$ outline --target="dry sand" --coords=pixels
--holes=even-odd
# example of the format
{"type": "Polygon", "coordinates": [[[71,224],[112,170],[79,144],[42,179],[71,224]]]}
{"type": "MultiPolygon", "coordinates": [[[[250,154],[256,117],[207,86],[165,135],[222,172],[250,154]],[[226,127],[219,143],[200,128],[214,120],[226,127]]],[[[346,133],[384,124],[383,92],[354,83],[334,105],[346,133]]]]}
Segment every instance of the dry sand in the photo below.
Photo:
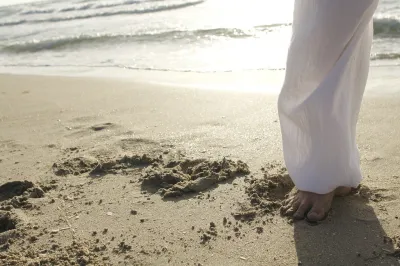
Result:
{"type": "Polygon", "coordinates": [[[275,96],[265,94],[152,86],[133,82],[104,79],[0,75],[0,265],[380,265],[400,265],[400,154],[400,98],[394,94],[365,97],[359,125],[359,144],[365,177],[363,185],[357,194],[335,200],[332,211],[326,220],[314,227],[304,221],[294,222],[280,216],[279,209],[282,200],[292,187],[282,162],[282,154],[275,96]]]}

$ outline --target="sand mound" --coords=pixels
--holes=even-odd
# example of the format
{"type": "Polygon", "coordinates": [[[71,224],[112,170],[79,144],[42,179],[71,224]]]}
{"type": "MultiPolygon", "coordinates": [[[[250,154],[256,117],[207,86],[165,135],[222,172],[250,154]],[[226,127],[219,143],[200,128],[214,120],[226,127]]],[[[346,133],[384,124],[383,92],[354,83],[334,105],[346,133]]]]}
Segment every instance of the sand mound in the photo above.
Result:
{"type": "Polygon", "coordinates": [[[214,185],[242,175],[246,175],[250,173],[248,166],[240,160],[236,162],[225,158],[219,161],[212,161],[204,159],[186,159],[185,156],[178,152],[176,153],[166,153],[153,156],[146,154],[141,155],[125,156],[117,159],[101,158],[82,156],[64,159],[57,163],[54,163],[53,168],[55,174],[63,176],[71,174],[76,175],[87,173],[93,176],[102,176],[108,174],[128,175],[133,171],[143,171],[140,180],[143,189],[153,192],[159,192],[164,197],[177,197],[181,196],[185,193],[204,191],[214,185]]]}
{"type": "Polygon", "coordinates": [[[26,181],[13,181],[4,184],[0,186],[0,210],[10,210],[13,208],[19,208],[28,209],[33,207],[33,205],[27,201],[30,198],[40,198],[44,197],[44,191],[39,187],[35,186],[32,182],[26,181]]]}
{"type": "Polygon", "coordinates": [[[0,201],[2,201],[10,199],[16,196],[19,196],[29,189],[34,187],[34,183],[27,181],[12,181],[14,182],[9,182],[4,184],[0,186],[0,201]]]}
{"type": "Polygon", "coordinates": [[[177,197],[181,196],[185,193],[204,191],[214,185],[239,176],[249,174],[249,169],[247,165],[241,161],[235,162],[225,158],[220,161],[210,161],[202,159],[194,160],[184,159],[186,160],[171,161],[165,164],[157,164],[145,169],[142,179],[142,188],[148,190],[158,190],[164,198],[169,197],[177,197]]]}
{"type": "Polygon", "coordinates": [[[287,173],[286,168],[281,167],[275,164],[271,164],[266,167],[262,169],[263,173],[263,177],[260,179],[254,179],[250,180],[250,185],[246,189],[246,193],[249,197],[251,205],[262,214],[267,214],[272,213],[279,209],[282,205],[282,201],[284,200],[286,196],[294,187],[294,185],[290,178],[289,174],[287,173]]]}
{"type": "Polygon", "coordinates": [[[142,168],[148,166],[153,163],[161,161],[158,159],[150,156],[146,154],[142,155],[124,156],[119,159],[114,159],[96,158],[89,156],[79,156],[71,158],[62,159],[58,162],[53,164],[53,170],[55,174],[59,176],[74,175],[79,175],[88,173],[91,175],[120,174],[123,174],[125,169],[142,168]]]}
{"type": "Polygon", "coordinates": [[[73,175],[78,175],[90,172],[91,171],[99,164],[98,160],[94,158],[86,156],[78,156],[80,157],[69,158],[62,160],[59,162],[53,164],[53,170],[55,174],[56,175],[60,176],[73,175]]]}
{"type": "Polygon", "coordinates": [[[112,160],[108,160],[104,162],[100,162],[94,169],[90,171],[90,174],[93,175],[116,174],[123,173],[123,170],[134,168],[143,168],[155,163],[161,162],[161,159],[152,157],[146,154],[140,156],[138,155],[129,156],[125,156],[120,159],[112,160]]]}

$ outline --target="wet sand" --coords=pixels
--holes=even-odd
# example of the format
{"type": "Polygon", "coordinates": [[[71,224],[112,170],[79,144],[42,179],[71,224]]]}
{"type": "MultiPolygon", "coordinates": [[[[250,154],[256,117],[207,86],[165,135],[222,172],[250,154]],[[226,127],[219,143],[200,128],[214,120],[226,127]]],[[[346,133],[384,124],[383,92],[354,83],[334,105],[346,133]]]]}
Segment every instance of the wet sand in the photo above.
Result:
{"type": "MultiPolygon", "coordinates": [[[[148,85],[124,79],[80,78],[0,75],[0,265],[398,265],[400,256],[400,155],[400,98],[398,94],[367,93],[360,116],[358,135],[364,179],[361,188],[356,194],[335,200],[332,210],[326,220],[316,225],[303,221],[295,222],[280,216],[279,207],[292,186],[284,167],[275,95],[253,92],[206,90],[148,85]]],[[[377,79],[368,86],[383,86],[377,79]]]]}

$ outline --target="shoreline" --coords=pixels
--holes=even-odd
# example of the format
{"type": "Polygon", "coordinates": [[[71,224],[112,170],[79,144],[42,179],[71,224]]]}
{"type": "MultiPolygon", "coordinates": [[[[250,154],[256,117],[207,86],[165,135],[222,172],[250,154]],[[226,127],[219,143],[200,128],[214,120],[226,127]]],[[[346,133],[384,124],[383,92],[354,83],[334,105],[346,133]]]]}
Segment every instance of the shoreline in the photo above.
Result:
{"type": "MultiPolygon", "coordinates": [[[[248,92],[263,93],[274,95],[278,95],[284,79],[285,70],[247,70],[227,72],[186,72],[147,70],[134,70],[111,68],[95,68],[83,67],[71,69],[65,68],[25,68],[27,69],[19,68],[8,72],[9,67],[0,67],[0,75],[34,76],[51,77],[62,77],[94,79],[98,78],[119,81],[125,81],[158,86],[203,89],[208,90],[248,92]]],[[[398,78],[400,74],[400,67],[396,65],[371,66],[366,91],[366,95],[389,95],[394,96],[400,93],[400,82],[398,78]]]]}
{"type": "MultiPolygon", "coordinates": [[[[388,77],[395,76],[394,72],[378,78],[380,73],[374,73],[369,86],[378,93],[367,93],[363,103],[358,126],[358,140],[364,177],[362,193],[336,200],[328,219],[313,228],[303,221],[292,223],[281,216],[276,208],[265,214],[262,208],[250,210],[256,214],[253,219],[235,219],[235,214],[244,213],[243,208],[250,208],[249,191],[250,185],[268,177],[271,164],[278,168],[284,167],[276,105],[277,94],[223,90],[209,90],[156,85],[128,79],[46,76],[8,75],[0,74],[0,185],[25,181],[32,182],[34,187],[27,189],[31,196],[13,195],[6,199],[0,197],[0,215],[8,211],[17,227],[0,234],[0,261],[5,265],[16,265],[31,262],[61,262],[66,257],[65,266],[83,260],[98,265],[188,265],[296,265],[300,262],[305,265],[396,265],[398,258],[389,254],[400,247],[398,241],[400,194],[400,140],[400,99],[397,93],[380,93],[379,90],[391,82],[388,77]],[[214,185],[201,192],[193,192],[174,199],[167,199],[142,185],[148,159],[139,159],[145,166],[136,167],[137,157],[145,154],[153,160],[172,158],[181,163],[185,160],[194,165],[201,159],[207,162],[219,162],[224,158],[234,161],[240,160],[249,166],[250,174],[243,177],[236,177],[214,185]],[[129,167],[120,162],[124,157],[132,161],[129,167]],[[103,167],[91,174],[100,161],[103,167]]],[[[163,161],[160,172],[168,168],[163,161]]]]}

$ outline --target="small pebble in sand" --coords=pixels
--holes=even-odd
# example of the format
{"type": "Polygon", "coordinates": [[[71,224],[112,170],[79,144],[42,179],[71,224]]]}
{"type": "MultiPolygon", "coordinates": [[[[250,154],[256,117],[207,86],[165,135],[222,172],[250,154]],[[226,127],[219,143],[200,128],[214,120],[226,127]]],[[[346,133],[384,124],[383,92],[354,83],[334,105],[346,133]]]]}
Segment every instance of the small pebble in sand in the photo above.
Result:
{"type": "Polygon", "coordinates": [[[137,215],[137,211],[135,210],[131,210],[130,214],[131,213],[133,215],[137,215]]]}
{"type": "Polygon", "coordinates": [[[144,223],[145,219],[140,219],[140,222],[143,223],[144,223]]]}
{"type": "Polygon", "coordinates": [[[98,232],[94,231],[92,232],[92,236],[94,236],[98,234],[96,233],[98,232]]]}
{"type": "Polygon", "coordinates": [[[103,234],[105,234],[109,231],[108,230],[106,227],[103,231],[103,234]]]}
{"type": "Polygon", "coordinates": [[[107,212],[108,217],[109,216],[112,216],[114,214],[111,212],[107,212]]]}

